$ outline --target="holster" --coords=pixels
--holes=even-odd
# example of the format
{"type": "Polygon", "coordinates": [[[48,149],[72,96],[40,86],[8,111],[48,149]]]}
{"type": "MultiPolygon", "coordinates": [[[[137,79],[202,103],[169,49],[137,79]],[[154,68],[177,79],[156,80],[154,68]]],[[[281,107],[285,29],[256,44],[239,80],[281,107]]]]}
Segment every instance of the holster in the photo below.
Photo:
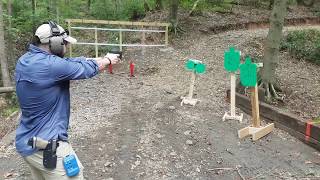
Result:
{"type": "Polygon", "coordinates": [[[57,160],[56,149],[57,151],[58,144],[57,140],[49,140],[47,145],[43,152],[43,164],[45,168],[50,169],[54,169],[56,168],[57,160]]]}

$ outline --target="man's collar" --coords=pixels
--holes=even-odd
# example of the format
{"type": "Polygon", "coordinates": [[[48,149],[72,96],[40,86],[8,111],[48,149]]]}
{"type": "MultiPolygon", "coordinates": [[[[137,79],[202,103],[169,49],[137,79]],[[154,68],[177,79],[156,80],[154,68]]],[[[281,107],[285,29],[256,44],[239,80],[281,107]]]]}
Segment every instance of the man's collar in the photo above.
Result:
{"type": "Polygon", "coordinates": [[[46,51],[45,50],[38,47],[32,44],[30,44],[29,47],[29,51],[33,53],[42,53],[50,55],[50,53],[46,51]]]}

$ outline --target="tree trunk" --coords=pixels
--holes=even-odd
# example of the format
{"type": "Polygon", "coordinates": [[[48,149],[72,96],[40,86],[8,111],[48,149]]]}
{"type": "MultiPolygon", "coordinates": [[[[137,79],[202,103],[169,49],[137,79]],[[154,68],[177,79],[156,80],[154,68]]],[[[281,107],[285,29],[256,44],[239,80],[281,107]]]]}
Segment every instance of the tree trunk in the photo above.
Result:
{"type": "Polygon", "coordinates": [[[12,51],[8,51],[8,59],[9,63],[13,61],[14,47],[13,49],[12,36],[11,32],[12,26],[12,0],[8,0],[7,7],[8,17],[9,15],[8,20],[8,25],[7,34],[8,42],[7,46],[8,44],[8,49],[12,51]]]}
{"type": "Polygon", "coordinates": [[[9,18],[9,24],[8,28],[11,29],[12,25],[12,0],[8,0],[7,7],[8,14],[9,18]]]}
{"type": "Polygon", "coordinates": [[[287,0],[275,0],[270,20],[270,28],[268,34],[265,48],[264,53],[263,65],[262,74],[262,80],[265,82],[274,84],[275,82],[275,72],[276,66],[278,62],[278,59],[280,43],[282,36],[282,31],[284,23],[284,19],[286,15],[287,9],[287,0]]]}
{"type": "Polygon", "coordinates": [[[114,3],[115,7],[113,13],[114,17],[116,17],[118,11],[118,7],[119,7],[118,5],[118,1],[116,0],[114,0],[114,3]]]}
{"type": "Polygon", "coordinates": [[[36,28],[35,25],[36,27],[35,22],[35,18],[36,4],[36,0],[32,0],[32,19],[33,33],[34,34],[36,30],[36,28]]]}
{"type": "Polygon", "coordinates": [[[178,25],[178,21],[177,17],[178,13],[179,0],[172,0],[171,3],[170,13],[169,16],[169,20],[171,23],[174,29],[176,30],[176,29],[178,25]]]}
{"type": "Polygon", "coordinates": [[[275,85],[276,83],[276,77],[275,72],[277,64],[279,60],[279,49],[282,36],[282,31],[287,10],[287,0],[274,0],[273,8],[270,19],[270,26],[265,47],[264,51],[263,66],[261,73],[261,83],[259,86],[265,88],[265,96],[267,102],[272,102],[273,97],[278,100],[283,101],[284,96],[280,97],[276,91],[275,85]]]}
{"type": "Polygon", "coordinates": [[[144,10],[145,12],[149,12],[151,9],[147,1],[145,0],[144,1],[144,10]]]}
{"type": "Polygon", "coordinates": [[[53,5],[52,3],[53,9],[55,9],[56,23],[59,24],[60,23],[59,20],[60,22],[59,13],[60,15],[59,10],[59,6],[57,1],[53,1],[53,5]]]}
{"type": "Polygon", "coordinates": [[[11,84],[10,77],[8,68],[7,59],[5,48],[4,34],[4,30],[3,25],[4,27],[3,20],[3,16],[2,1],[0,1],[0,58],[1,68],[2,76],[3,86],[7,87],[12,85],[11,84]]]}
{"type": "Polygon", "coordinates": [[[163,9],[162,0],[156,0],[155,5],[155,10],[162,10],[163,9]]]}
{"type": "Polygon", "coordinates": [[[92,0],[88,0],[87,5],[88,15],[90,13],[91,1],[92,0]]]}

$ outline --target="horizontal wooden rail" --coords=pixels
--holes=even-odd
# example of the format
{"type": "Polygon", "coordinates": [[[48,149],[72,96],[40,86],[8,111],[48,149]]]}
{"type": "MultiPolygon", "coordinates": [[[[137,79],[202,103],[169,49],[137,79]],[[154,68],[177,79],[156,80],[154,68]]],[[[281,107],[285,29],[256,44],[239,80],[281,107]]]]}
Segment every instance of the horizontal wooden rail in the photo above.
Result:
{"type": "Polygon", "coordinates": [[[119,29],[103,28],[99,28],[93,27],[95,28],[85,27],[71,27],[71,29],[87,30],[94,30],[109,31],[115,31],[130,32],[167,32],[164,30],[151,30],[135,29],[119,29]]]}
{"type": "Polygon", "coordinates": [[[72,23],[81,23],[94,24],[98,24],[115,25],[123,25],[140,26],[161,26],[163,27],[170,26],[170,23],[151,22],[139,22],[121,21],[115,21],[99,20],[95,20],[77,19],[66,19],[67,22],[72,23]]]}
{"type": "Polygon", "coordinates": [[[15,87],[0,87],[0,93],[4,93],[13,92],[15,91],[15,87]]]}
{"type": "MultiPolygon", "coordinates": [[[[167,45],[161,44],[149,45],[145,44],[121,44],[122,47],[164,47],[167,45]]],[[[78,42],[74,45],[89,45],[104,46],[119,46],[119,44],[103,43],[88,43],[82,42],[78,42]]]]}

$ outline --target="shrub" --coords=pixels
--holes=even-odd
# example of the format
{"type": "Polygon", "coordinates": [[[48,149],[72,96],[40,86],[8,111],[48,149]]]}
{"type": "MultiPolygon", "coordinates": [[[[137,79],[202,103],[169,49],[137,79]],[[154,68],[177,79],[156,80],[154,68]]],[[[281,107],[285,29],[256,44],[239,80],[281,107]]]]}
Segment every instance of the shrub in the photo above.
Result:
{"type": "Polygon", "coordinates": [[[290,54],[299,59],[304,59],[314,63],[320,65],[320,30],[311,29],[309,30],[293,31],[288,33],[284,40],[281,44],[281,49],[287,49],[290,54]]]}

